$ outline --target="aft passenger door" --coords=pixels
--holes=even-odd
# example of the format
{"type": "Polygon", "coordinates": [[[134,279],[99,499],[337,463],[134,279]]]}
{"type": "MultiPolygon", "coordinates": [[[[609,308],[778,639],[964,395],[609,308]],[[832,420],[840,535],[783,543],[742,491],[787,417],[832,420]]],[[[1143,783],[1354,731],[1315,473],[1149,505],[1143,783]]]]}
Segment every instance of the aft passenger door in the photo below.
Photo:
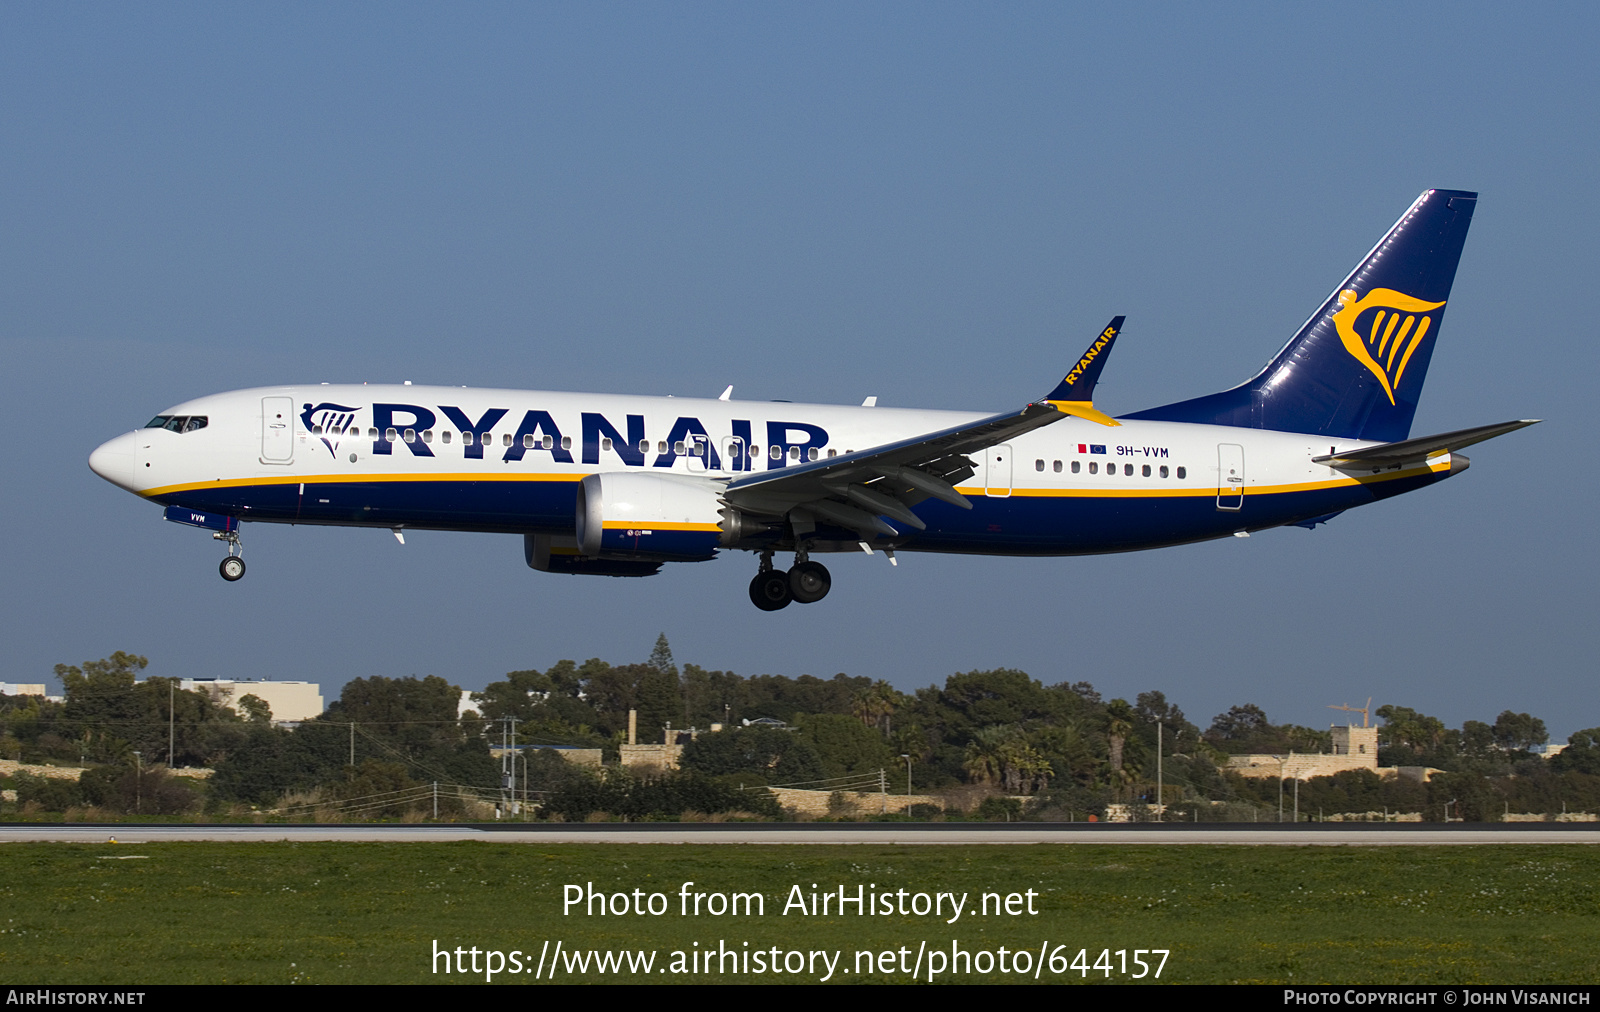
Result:
{"type": "Polygon", "coordinates": [[[271,464],[291,464],[293,457],[293,397],[271,396],[262,398],[262,439],[261,462],[271,464]]]}
{"type": "Polygon", "coordinates": [[[1244,448],[1240,444],[1218,444],[1218,483],[1217,510],[1236,511],[1242,508],[1243,489],[1245,480],[1244,448]]]}

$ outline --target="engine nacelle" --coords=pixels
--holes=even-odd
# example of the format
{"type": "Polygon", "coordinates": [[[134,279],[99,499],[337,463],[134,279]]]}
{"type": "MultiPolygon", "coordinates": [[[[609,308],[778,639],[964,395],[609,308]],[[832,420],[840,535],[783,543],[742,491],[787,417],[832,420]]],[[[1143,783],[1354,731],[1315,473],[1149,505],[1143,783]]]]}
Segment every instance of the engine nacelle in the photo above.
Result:
{"type": "Polygon", "coordinates": [[[705,480],[672,475],[613,472],[585,476],[577,491],[576,538],[580,555],[592,558],[675,561],[698,561],[712,558],[725,538],[719,486],[705,480]]]}

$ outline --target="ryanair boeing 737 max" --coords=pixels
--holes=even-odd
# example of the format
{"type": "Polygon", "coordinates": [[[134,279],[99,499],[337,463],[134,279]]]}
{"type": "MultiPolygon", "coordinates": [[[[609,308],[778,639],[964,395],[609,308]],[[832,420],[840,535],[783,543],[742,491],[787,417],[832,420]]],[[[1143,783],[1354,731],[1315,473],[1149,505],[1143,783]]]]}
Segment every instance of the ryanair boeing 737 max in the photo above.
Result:
{"type": "Polygon", "coordinates": [[[414,386],[288,386],[236,391],[180,403],[93,451],[89,466],[108,481],[166,507],[165,519],[212,530],[228,547],[220,572],[230,582],[245,573],[238,534],[244,521],[390,528],[401,541],[407,528],[523,534],[527,564],[547,573],[648,577],[665,563],[709,560],[724,548],[754,552],[760,559],[749,596],[764,611],[821,600],[831,587],[828,570],[814,557],[831,552],[909,551],[1046,556],[1132,551],[1237,535],[1287,524],[1311,528],[1350,508],[1420,488],[1467,469],[1464,447],[1533,423],[1523,419],[1414,439],[1409,433],[1477,198],[1473,192],[1429,190],[1415,202],[1259,374],[1233,389],[1112,419],[1093,407],[1093,389],[1123,322],[1113,319],[1047,397],[1001,414],[843,406],[691,399],[414,386]],[[779,552],[795,556],[789,570],[774,567],[779,552]]]}

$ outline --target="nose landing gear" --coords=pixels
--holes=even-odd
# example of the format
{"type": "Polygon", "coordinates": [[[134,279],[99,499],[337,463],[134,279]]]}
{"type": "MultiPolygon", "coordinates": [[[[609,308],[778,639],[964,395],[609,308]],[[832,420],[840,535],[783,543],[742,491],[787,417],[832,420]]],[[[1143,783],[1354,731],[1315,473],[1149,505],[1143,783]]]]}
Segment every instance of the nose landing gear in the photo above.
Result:
{"type": "Polygon", "coordinates": [[[214,539],[224,541],[228,547],[228,556],[223,559],[219,566],[219,573],[225,581],[233,582],[243,578],[246,568],[242,555],[242,545],[236,530],[213,534],[214,539]]]}

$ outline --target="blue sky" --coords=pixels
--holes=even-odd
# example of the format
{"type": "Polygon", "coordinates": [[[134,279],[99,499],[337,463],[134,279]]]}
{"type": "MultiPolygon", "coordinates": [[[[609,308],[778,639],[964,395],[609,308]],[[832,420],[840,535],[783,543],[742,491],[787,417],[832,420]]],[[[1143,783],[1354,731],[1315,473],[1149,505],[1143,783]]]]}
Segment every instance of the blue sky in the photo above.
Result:
{"type": "Polygon", "coordinates": [[[752,674],[870,674],[908,690],[969,668],[1018,667],[1046,682],[1087,679],[1112,696],[1160,688],[1202,724],[1234,703],[1257,702],[1276,720],[1324,725],[1332,703],[1408,704],[1456,724],[1513,709],[1544,717],[1556,738],[1600,723],[1596,693],[1592,435],[1597,146],[1596,12],[1578,5],[721,5],[58,5],[9,5],[0,11],[0,380],[12,420],[0,504],[0,680],[26,681],[121,648],[151,657],[151,674],[319,679],[330,699],[351,676],[437,674],[469,687],[566,657],[640,661],[665,630],[680,661],[752,674]],[[517,537],[412,532],[403,548],[385,531],[247,528],[248,578],[231,586],[216,577],[218,546],[88,472],[89,450],[173,403],[213,391],[286,382],[397,381],[712,396],[731,382],[739,398],[1002,410],[1044,393],[1094,331],[1119,312],[1129,321],[1097,395],[1106,410],[1125,412],[1233,385],[1270,356],[1419,192],[1433,185],[1482,191],[1414,434],[1530,416],[1547,423],[1474,449],[1472,470],[1437,487],[1346,514],[1331,525],[1151,553],[1078,559],[841,558],[823,604],[762,615],[744,597],[754,561],[743,554],[634,581],[554,577],[526,569],[517,537]]]}

